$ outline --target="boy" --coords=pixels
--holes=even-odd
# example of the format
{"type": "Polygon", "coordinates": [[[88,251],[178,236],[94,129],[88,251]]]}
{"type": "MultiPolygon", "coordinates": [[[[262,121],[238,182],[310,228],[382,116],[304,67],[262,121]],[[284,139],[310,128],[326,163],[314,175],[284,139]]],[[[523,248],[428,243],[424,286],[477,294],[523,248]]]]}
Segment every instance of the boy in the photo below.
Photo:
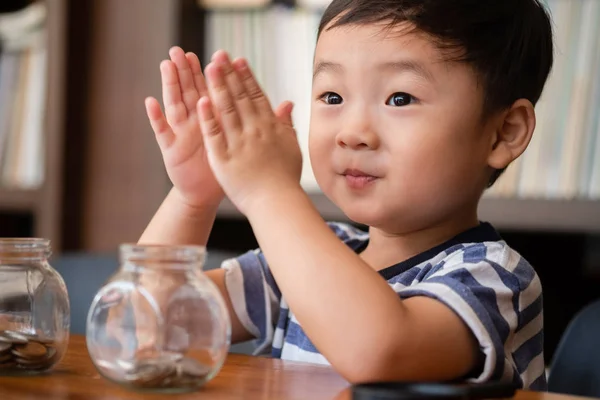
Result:
{"type": "Polygon", "coordinates": [[[500,238],[492,226],[477,219],[477,204],[484,190],[527,148],[535,126],[534,109],[552,65],[552,33],[548,15],[537,0],[334,0],[323,15],[315,55],[310,137],[310,156],[315,176],[323,192],[352,220],[369,226],[368,234],[343,224],[325,224],[299,184],[302,159],[290,118],[292,105],[287,101],[273,111],[243,58],[232,62],[224,51],[217,52],[205,70],[205,81],[197,56],[174,47],[161,66],[165,118],[156,99],[146,99],[147,112],[174,187],[141,237],[141,243],[206,245],[218,205],[226,194],[249,220],[261,248],[224,263],[223,268],[208,273],[222,292],[232,317],[232,342],[258,338],[259,352],[270,350],[274,357],[329,364],[350,382],[393,380],[504,380],[535,390],[545,390],[541,285],[533,268],[500,238]]]}

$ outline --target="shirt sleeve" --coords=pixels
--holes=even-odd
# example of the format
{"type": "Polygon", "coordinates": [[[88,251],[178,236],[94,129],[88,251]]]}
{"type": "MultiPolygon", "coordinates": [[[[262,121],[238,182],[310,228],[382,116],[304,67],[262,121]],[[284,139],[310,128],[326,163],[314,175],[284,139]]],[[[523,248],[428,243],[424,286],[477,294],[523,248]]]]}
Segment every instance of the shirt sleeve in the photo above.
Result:
{"type": "MultiPolygon", "coordinates": [[[[432,268],[424,279],[413,285],[396,290],[401,298],[409,298],[415,296],[425,296],[439,300],[453,310],[465,323],[478,341],[483,361],[471,375],[471,381],[479,382],[493,380],[514,381],[513,368],[505,353],[505,343],[514,332],[518,323],[518,304],[521,284],[518,279],[511,271],[511,267],[507,268],[488,258],[490,250],[482,243],[464,249],[432,268]]],[[[494,251],[503,253],[502,248],[494,251]]]]}
{"type": "Polygon", "coordinates": [[[221,267],[226,270],[225,277],[225,284],[235,312],[243,326],[257,339],[257,352],[273,340],[274,327],[277,322],[280,309],[281,293],[269,269],[263,254],[260,250],[253,250],[246,253],[236,258],[224,261],[221,267]]]}
{"type": "MultiPolygon", "coordinates": [[[[224,261],[220,267],[226,270],[225,277],[226,288],[235,312],[243,326],[257,339],[257,345],[256,354],[263,353],[273,341],[274,332],[281,312],[282,294],[270,270],[262,250],[258,249],[246,253],[238,257],[224,261]]],[[[347,224],[331,222],[327,224],[340,240],[352,248],[365,241],[368,235],[364,232],[347,224]]]]}

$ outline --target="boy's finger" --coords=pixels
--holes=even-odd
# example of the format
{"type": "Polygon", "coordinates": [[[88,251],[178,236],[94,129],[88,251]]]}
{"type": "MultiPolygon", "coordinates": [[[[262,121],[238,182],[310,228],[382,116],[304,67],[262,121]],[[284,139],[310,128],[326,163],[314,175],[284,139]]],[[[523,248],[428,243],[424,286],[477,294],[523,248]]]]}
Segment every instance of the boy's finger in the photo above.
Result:
{"type": "Polygon", "coordinates": [[[187,58],[183,50],[179,47],[172,47],[169,52],[171,60],[176,66],[181,91],[182,99],[187,108],[188,114],[195,113],[196,109],[196,104],[200,96],[199,95],[194,80],[193,73],[187,58]]]}
{"type": "Polygon", "coordinates": [[[160,65],[162,85],[162,89],[163,101],[165,108],[166,119],[171,125],[179,123],[186,119],[188,115],[186,107],[182,100],[181,90],[175,64],[171,61],[165,59],[160,65]]]}
{"type": "Polygon", "coordinates": [[[170,147],[174,140],[175,136],[162,111],[160,108],[159,102],[153,97],[147,97],[145,101],[146,112],[160,148],[164,150],[170,147]]]}
{"type": "Polygon", "coordinates": [[[204,96],[197,102],[197,109],[198,119],[204,140],[204,144],[207,150],[209,157],[215,157],[220,159],[226,156],[227,152],[227,138],[215,116],[213,111],[214,107],[209,97],[204,96]]]}
{"type": "Polygon", "coordinates": [[[242,124],[233,98],[226,84],[221,66],[211,62],[206,68],[206,73],[211,103],[218,114],[221,122],[221,126],[227,139],[228,146],[235,146],[236,141],[242,132],[242,124]]]}
{"type": "Polygon", "coordinates": [[[275,114],[279,121],[293,128],[293,118],[292,120],[293,103],[289,101],[285,101],[279,105],[275,111],[275,114]]]}
{"type": "Polygon", "coordinates": [[[238,73],[250,98],[259,114],[274,116],[272,107],[267,97],[255,78],[245,59],[239,59],[234,62],[233,66],[238,73]]]}
{"type": "Polygon", "coordinates": [[[208,92],[205,79],[202,73],[201,64],[196,54],[191,52],[186,53],[186,57],[190,66],[193,76],[196,89],[200,97],[208,95],[208,92]]]}
{"type": "Polygon", "coordinates": [[[256,110],[244,86],[238,73],[234,69],[226,52],[218,51],[213,58],[213,61],[220,67],[223,72],[225,82],[233,99],[241,121],[244,126],[252,121],[256,115],[256,110]]]}

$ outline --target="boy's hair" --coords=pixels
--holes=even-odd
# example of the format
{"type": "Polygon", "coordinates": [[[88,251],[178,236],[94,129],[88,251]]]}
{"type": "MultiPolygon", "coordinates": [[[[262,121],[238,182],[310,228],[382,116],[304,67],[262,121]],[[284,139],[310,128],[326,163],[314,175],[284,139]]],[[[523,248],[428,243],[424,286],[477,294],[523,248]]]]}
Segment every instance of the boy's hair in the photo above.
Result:
{"type": "MultiPolygon", "coordinates": [[[[484,90],[483,111],[484,118],[495,112],[508,108],[518,99],[525,98],[535,105],[539,99],[553,63],[553,50],[552,27],[549,15],[538,0],[333,0],[324,13],[318,31],[319,37],[325,28],[329,29],[340,26],[356,24],[383,23],[390,29],[403,22],[407,22],[416,30],[429,34],[448,61],[465,62],[472,66],[484,90]]],[[[502,171],[497,171],[493,174],[489,187],[499,177],[502,171]]]]}

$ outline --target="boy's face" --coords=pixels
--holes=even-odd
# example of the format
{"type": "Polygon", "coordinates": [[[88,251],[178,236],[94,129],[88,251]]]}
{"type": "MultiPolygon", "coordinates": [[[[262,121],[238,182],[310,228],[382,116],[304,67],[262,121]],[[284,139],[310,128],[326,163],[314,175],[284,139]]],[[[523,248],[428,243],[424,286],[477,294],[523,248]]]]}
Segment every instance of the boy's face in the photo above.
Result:
{"type": "Polygon", "coordinates": [[[423,33],[402,33],[402,25],[395,31],[382,31],[383,25],[341,26],[322,33],[316,47],[309,146],[313,170],[321,189],[354,221],[399,232],[421,229],[472,213],[492,171],[487,167],[487,157],[492,148],[494,128],[481,119],[483,94],[473,70],[467,64],[442,61],[442,54],[423,33]]]}

